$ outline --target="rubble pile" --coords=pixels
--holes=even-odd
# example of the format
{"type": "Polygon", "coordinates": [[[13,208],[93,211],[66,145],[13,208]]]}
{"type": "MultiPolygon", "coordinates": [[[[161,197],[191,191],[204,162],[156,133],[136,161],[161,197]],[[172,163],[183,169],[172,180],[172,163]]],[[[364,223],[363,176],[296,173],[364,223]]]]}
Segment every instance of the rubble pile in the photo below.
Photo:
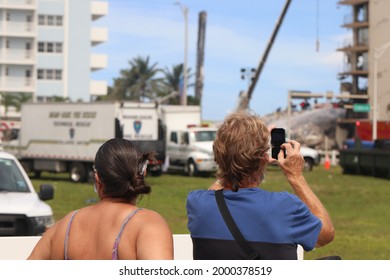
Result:
{"type": "MultiPolygon", "coordinates": [[[[290,132],[291,138],[297,140],[303,145],[318,149],[325,149],[325,138],[328,137],[327,145],[329,149],[336,148],[335,135],[337,120],[345,117],[345,109],[341,108],[334,108],[330,106],[326,107],[308,110],[304,110],[292,112],[290,120],[290,132]]],[[[273,125],[287,129],[288,125],[288,115],[286,111],[283,111],[263,116],[264,121],[269,125],[273,125]]]]}

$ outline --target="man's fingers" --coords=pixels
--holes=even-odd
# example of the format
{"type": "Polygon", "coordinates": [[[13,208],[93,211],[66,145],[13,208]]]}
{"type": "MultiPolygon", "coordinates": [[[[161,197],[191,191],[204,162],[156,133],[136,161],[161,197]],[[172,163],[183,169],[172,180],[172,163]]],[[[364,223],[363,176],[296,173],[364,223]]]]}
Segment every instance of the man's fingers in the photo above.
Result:
{"type": "Polygon", "coordinates": [[[300,151],[300,145],[301,147],[300,143],[294,140],[289,140],[289,142],[296,151],[300,151]]]}
{"type": "Polygon", "coordinates": [[[287,141],[289,142],[284,143],[281,145],[281,149],[284,149],[285,150],[287,154],[292,151],[293,151],[294,148],[293,147],[291,141],[287,141]]]}
{"type": "Polygon", "coordinates": [[[278,162],[280,162],[284,161],[285,157],[284,156],[285,152],[283,148],[282,148],[284,144],[282,145],[277,157],[278,157],[278,162]]]}

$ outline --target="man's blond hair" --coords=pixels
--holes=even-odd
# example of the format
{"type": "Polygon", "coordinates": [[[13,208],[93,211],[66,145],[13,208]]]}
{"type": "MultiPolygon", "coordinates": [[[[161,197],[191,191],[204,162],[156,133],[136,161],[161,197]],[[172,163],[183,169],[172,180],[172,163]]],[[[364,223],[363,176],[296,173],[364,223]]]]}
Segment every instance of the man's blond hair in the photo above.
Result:
{"type": "Polygon", "coordinates": [[[229,114],[220,126],[213,146],[214,154],[214,158],[219,167],[218,176],[225,185],[230,185],[235,192],[241,185],[242,180],[248,181],[252,181],[259,183],[259,175],[264,174],[267,159],[266,154],[270,147],[269,142],[270,134],[267,127],[260,117],[252,113],[243,111],[229,114]]]}

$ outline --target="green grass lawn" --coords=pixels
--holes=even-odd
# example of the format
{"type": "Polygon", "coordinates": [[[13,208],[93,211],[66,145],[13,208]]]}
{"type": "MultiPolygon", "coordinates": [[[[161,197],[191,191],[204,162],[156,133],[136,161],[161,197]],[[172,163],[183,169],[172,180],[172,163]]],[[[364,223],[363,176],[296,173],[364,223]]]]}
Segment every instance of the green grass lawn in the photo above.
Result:
{"type": "MultiPolygon", "coordinates": [[[[336,167],[326,170],[321,165],[305,175],[308,183],[327,208],[332,218],[336,231],[335,240],[327,246],[305,253],[305,259],[313,259],[328,255],[340,255],[343,259],[356,260],[361,259],[365,260],[390,259],[390,180],[370,177],[351,175],[343,175],[340,168],[336,167]]],[[[213,178],[193,178],[177,175],[164,175],[160,177],[150,177],[146,178],[153,188],[152,193],[141,200],[139,206],[155,210],[163,215],[168,222],[173,233],[188,233],[185,205],[186,197],[189,191],[197,189],[205,189],[213,182],[213,178]]],[[[83,184],[76,184],[69,181],[66,175],[54,175],[43,173],[41,179],[32,179],[36,188],[42,183],[51,183],[55,189],[55,199],[49,202],[53,209],[56,221],[70,211],[96,202],[97,197],[93,190],[93,183],[83,184]]],[[[268,167],[266,178],[261,187],[271,191],[292,191],[281,172],[275,167],[268,167]]]]}

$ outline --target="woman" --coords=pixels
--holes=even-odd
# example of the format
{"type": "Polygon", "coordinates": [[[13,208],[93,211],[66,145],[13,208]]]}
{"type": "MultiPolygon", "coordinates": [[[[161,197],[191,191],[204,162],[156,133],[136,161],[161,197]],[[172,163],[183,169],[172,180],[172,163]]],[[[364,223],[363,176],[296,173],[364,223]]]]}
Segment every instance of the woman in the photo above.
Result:
{"type": "Polygon", "coordinates": [[[173,244],[172,235],[166,221],[154,211],[138,208],[136,204],[138,197],[151,192],[150,186],[144,182],[147,162],[155,159],[153,153],[141,153],[137,147],[129,141],[122,139],[111,139],[102,145],[97,152],[94,165],[95,190],[99,197],[99,202],[95,204],[70,213],[58,222],[44,234],[29,257],[29,259],[82,259],[86,260],[101,259],[126,259],[130,260],[173,259],[173,244]]]}
{"type": "Polygon", "coordinates": [[[241,112],[228,115],[218,130],[213,149],[215,160],[219,167],[218,180],[207,190],[199,190],[191,192],[188,196],[187,201],[188,226],[193,242],[194,259],[245,259],[250,257],[234,240],[225,222],[217,205],[215,195],[217,190],[223,189],[223,197],[233,218],[244,238],[262,259],[297,259],[296,248],[299,243],[306,251],[311,250],[316,246],[322,246],[332,241],[334,237],[334,229],[330,218],[325,208],[307,184],[302,174],[304,160],[300,154],[300,144],[294,140],[284,143],[277,159],[271,159],[268,154],[270,139],[269,130],[260,118],[245,112],[241,112]],[[279,166],[296,195],[286,192],[270,192],[258,187],[264,179],[266,167],[270,163],[275,163],[279,166]],[[287,153],[286,159],[283,150],[287,153]]]}

